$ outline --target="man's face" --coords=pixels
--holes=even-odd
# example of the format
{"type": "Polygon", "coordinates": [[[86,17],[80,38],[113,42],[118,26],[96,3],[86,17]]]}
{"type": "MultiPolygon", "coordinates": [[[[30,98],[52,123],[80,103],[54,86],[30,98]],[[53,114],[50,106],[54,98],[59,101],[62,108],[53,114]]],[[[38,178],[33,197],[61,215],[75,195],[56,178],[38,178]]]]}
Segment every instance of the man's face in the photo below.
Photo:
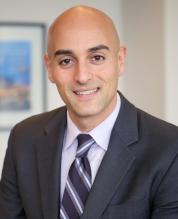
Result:
{"type": "Polygon", "coordinates": [[[52,38],[53,42],[51,47],[50,56],[46,56],[46,61],[48,70],[49,78],[52,82],[56,84],[58,91],[66,105],[70,115],[73,120],[76,121],[83,118],[90,118],[102,121],[108,116],[113,109],[116,103],[116,98],[119,73],[122,73],[124,54],[124,49],[117,49],[112,39],[111,35],[105,28],[99,27],[97,25],[89,23],[88,25],[81,25],[77,24],[69,25],[64,25],[54,32],[52,38]]]}

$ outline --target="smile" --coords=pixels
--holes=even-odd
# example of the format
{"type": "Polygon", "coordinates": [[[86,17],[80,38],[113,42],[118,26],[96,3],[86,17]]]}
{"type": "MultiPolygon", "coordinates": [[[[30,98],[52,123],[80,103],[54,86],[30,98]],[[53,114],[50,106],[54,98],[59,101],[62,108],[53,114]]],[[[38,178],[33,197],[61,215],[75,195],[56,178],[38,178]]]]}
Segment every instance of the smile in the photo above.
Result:
{"type": "Polygon", "coordinates": [[[96,89],[86,90],[78,91],[74,91],[75,94],[80,95],[89,95],[94,94],[100,89],[98,88],[94,88],[96,89]]]}

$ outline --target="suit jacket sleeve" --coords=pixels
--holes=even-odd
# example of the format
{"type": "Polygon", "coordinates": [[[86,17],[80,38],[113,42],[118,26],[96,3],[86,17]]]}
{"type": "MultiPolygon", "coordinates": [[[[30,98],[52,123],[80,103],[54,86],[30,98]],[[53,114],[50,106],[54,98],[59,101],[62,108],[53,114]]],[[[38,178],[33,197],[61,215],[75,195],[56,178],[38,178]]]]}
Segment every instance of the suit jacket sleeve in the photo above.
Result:
{"type": "Polygon", "coordinates": [[[177,219],[178,217],[178,154],[177,156],[176,154],[175,159],[173,159],[159,186],[154,199],[154,204],[153,208],[152,219],[177,219]]]}
{"type": "Polygon", "coordinates": [[[15,168],[15,164],[13,154],[13,149],[12,145],[13,139],[13,130],[10,136],[9,141],[9,142],[4,162],[4,166],[2,174],[2,176],[0,184],[0,218],[9,219],[26,219],[26,218],[21,201],[17,183],[17,176],[15,168]]]}

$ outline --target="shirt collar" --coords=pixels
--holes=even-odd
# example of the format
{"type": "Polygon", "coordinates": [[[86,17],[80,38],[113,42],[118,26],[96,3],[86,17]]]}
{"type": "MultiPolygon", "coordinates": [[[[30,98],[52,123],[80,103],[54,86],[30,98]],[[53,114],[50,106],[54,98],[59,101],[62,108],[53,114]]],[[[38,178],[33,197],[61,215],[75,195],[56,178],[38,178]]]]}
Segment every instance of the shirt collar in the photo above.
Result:
{"type": "MultiPolygon", "coordinates": [[[[101,123],[96,127],[87,134],[89,134],[91,135],[99,147],[106,151],[108,147],[111,133],[115,122],[117,117],[120,110],[121,102],[119,94],[117,94],[117,102],[115,107],[111,114],[101,123]]],[[[71,119],[68,112],[67,113],[67,125],[65,137],[65,142],[63,150],[67,150],[74,142],[79,134],[81,134],[81,132],[76,126],[71,119]]]]}

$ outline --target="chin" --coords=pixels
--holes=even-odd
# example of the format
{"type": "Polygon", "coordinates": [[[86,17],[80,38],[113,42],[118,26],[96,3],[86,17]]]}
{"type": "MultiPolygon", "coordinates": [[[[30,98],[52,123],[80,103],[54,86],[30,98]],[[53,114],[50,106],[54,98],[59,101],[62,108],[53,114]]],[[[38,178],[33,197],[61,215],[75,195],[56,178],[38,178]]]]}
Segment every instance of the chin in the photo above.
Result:
{"type": "Polygon", "coordinates": [[[92,117],[97,115],[101,112],[99,110],[95,110],[91,108],[93,107],[88,107],[87,109],[83,110],[78,110],[77,109],[76,114],[81,117],[87,117],[85,118],[89,117],[92,117]]]}

